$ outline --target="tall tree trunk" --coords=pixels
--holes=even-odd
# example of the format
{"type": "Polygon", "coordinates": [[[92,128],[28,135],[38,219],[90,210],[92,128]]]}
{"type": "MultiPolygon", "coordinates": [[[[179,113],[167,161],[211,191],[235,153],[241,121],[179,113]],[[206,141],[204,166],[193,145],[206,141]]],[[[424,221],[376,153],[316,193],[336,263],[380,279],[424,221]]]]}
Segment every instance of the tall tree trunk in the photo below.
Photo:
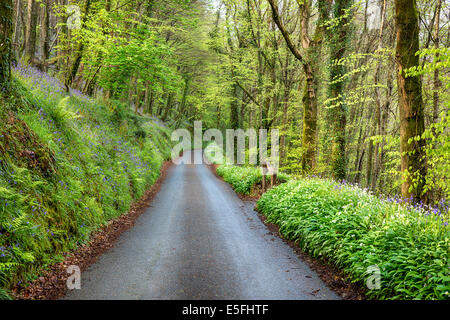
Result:
{"type": "Polygon", "coordinates": [[[232,88],[232,99],[230,103],[230,114],[231,128],[234,129],[238,129],[239,127],[239,102],[238,98],[240,91],[239,93],[240,88],[238,87],[237,83],[233,83],[232,88]]]}
{"type": "Polygon", "coordinates": [[[6,90],[10,88],[11,71],[12,49],[13,25],[13,0],[2,0],[0,3],[0,90],[6,90]]]}
{"type": "Polygon", "coordinates": [[[239,129],[239,99],[240,89],[235,79],[236,74],[235,73],[236,68],[233,62],[233,57],[235,53],[234,45],[231,36],[231,32],[229,26],[230,7],[226,6],[226,31],[227,41],[230,51],[230,58],[229,56],[230,64],[230,69],[232,81],[231,91],[230,112],[230,120],[232,129],[239,129]]]}
{"type": "MultiPolygon", "coordinates": [[[[433,123],[437,123],[439,115],[439,90],[441,86],[441,83],[439,79],[439,70],[437,67],[434,72],[434,76],[433,83],[434,87],[433,96],[433,123]]],[[[438,0],[436,10],[435,16],[434,37],[433,35],[434,41],[434,45],[435,49],[439,49],[439,44],[440,40],[439,35],[440,15],[441,9],[441,0],[438,0]]],[[[439,57],[438,51],[435,55],[436,61],[439,57]]]]}
{"type": "MultiPolygon", "coordinates": [[[[395,69],[395,61],[391,61],[392,66],[388,69],[386,83],[387,89],[385,101],[383,105],[382,111],[381,122],[381,129],[380,133],[382,137],[380,159],[380,163],[379,172],[381,173],[384,171],[385,159],[386,150],[384,148],[386,144],[386,137],[388,122],[389,113],[391,104],[393,87],[393,73],[395,69]]],[[[383,175],[379,173],[379,179],[378,183],[381,189],[383,188],[385,179],[384,180],[383,175]]],[[[393,38],[393,36],[390,37],[393,38]]]]}
{"type": "MultiPolygon", "coordinates": [[[[284,90],[283,103],[282,128],[282,133],[280,139],[280,162],[283,162],[286,156],[286,132],[288,127],[287,124],[288,116],[288,112],[290,88],[289,83],[286,78],[284,82],[284,90]]],[[[287,79],[287,70],[285,72],[285,76],[287,79]]],[[[286,69],[287,69],[287,65],[286,64],[286,69]]]]}
{"type": "Polygon", "coordinates": [[[14,60],[17,61],[19,60],[21,44],[20,46],[20,39],[22,28],[21,21],[22,23],[21,17],[23,16],[22,9],[21,0],[17,0],[15,1],[14,10],[15,10],[14,17],[15,15],[14,22],[14,33],[12,45],[13,46],[14,60]]]}
{"type": "Polygon", "coordinates": [[[42,61],[41,62],[40,67],[42,71],[47,71],[47,60],[49,56],[49,45],[50,47],[49,41],[50,13],[51,0],[44,0],[43,2],[44,6],[41,7],[41,28],[40,43],[41,57],[42,61]]]}
{"type": "MultiPolygon", "coordinates": [[[[382,135],[382,111],[381,90],[378,86],[380,81],[380,76],[381,72],[382,62],[378,60],[378,62],[375,74],[375,97],[376,105],[375,120],[374,125],[377,130],[377,135],[380,136],[382,135]]],[[[376,190],[378,179],[379,171],[381,167],[381,158],[382,150],[380,150],[383,146],[377,144],[375,150],[375,161],[373,170],[373,174],[371,186],[370,186],[372,190],[376,190]]],[[[381,51],[383,47],[383,36],[385,16],[386,0],[383,0],[380,7],[380,26],[378,44],[378,51],[381,51]]]]}
{"type": "Polygon", "coordinates": [[[338,180],[346,179],[347,164],[346,145],[346,107],[344,97],[343,98],[345,85],[342,77],[345,73],[345,68],[339,61],[343,58],[347,49],[349,37],[348,25],[351,19],[348,10],[351,7],[353,0],[336,0],[334,6],[334,19],[339,18],[339,22],[334,26],[330,44],[331,59],[330,72],[330,77],[331,83],[329,87],[330,91],[330,96],[333,100],[334,105],[331,111],[334,124],[333,128],[332,157],[333,177],[338,180]]]}
{"type": "Polygon", "coordinates": [[[289,49],[292,53],[302,65],[306,80],[303,95],[303,104],[304,108],[302,142],[303,149],[304,149],[301,162],[303,170],[309,171],[314,169],[316,162],[317,136],[317,118],[318,108],[317,81],[315,59],[314,51],[319,52],[324,31],[322,23],[328,12],[325,1],[319,1],[319,21],[316,26],[315,34],[313,40],[309,39],[309,34],[310,1],[306,0],[300,3],[302,32],[301,30],[302,45],[307,53],[304,57],[297,47],[292,40],[289,34],[281,20],[278,7],[275,0],[268,0],[272,10],[272,16],[283,36],[289,49]]]}
{"type": "Polygon", "coordinates": [[[303,121],[302,144],[303,150],[304,148],[301,166],[303,170],[307,171],[315,169],[316,160],[317,138],[317,117],[318,109],[316,83],[313,71],[309,64],[305,70],[306,76],[306,81],[304,89],[302,101],[304,106],[303,121]]]}
{"type": "MultiPolygon", "coordinates": [[[[367,187],[371,187],[372,186],[373,172],[373,165],[374,161],[373,157],[374,149],[374,145],[372,141],[369,141],[368,150],[367,167],[366,171],[366,175],[367,187]]],[[[375,131],[373,127],[370,134],[371,136],[373,135],[375,131]]]]}
{"type": "Polygon", "coordinates": [[[25,36],[25,56],[29,61],[33,62],[35,58],[36,46],[36,30],[38,14],[38,5],[35,0],[28,0],[27,13],[26,35],[25,36]]]}
{"type": "MultiPolygon", "coordinates": [[[[309,28],[310,6],[311,4],[309,0],[305,0],[300,6],[301,24],[301,41],[303,49],[306,51],[306,56],[307,64],[304,69],[306,80],[302,100],[304,108],[303,121],[302,146],[304,150],[301,166],[304,171],[308,171],[314,169],[316,161],[317,141],[317,123],[318,107],[316,67],[314,60],[315,55],[314,48],[314,44],[309,38],[309,28]]],[[[315,31],[319,30],[318,26],[315,31]]]]}
{"type": "Polygon", "coordinates": [[[169,115],[171,107],[172,109],[172,104],[174,95],[173,91],[172,93],[171,91],[168,95],[166,106],[163,114],[161,120],[166,121],[169,115]]]}
{"type": "Polygon", "coordinates": [[[417,8],[415,0],[395,0],[396,45],[397,82],[399,101],[400,133],[401,169],[404,175],[404,181],[401,188],[402,195],[409,198],[411,195],[415,200],[426,199],[423,194],[424,188],[424,180],[426,172],[424,146],[425,142],[422,138],[415,142],[415,138],[419,137],[424,131],[424,107],[422,95],[422,85],[420,76],[405,76],[405,69],[419,66],[419,57],[415,54],[419,49],[419,29],[417,8]]]}

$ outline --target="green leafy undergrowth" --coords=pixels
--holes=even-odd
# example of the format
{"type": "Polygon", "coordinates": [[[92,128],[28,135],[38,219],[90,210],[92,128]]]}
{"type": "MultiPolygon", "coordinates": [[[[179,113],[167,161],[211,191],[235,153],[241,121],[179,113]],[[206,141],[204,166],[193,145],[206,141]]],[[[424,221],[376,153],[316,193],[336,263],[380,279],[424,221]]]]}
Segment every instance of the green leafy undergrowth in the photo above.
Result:
{"type": "Polygon", "coordinates": [[[94,100],[74,90],[67,97],[63,85],[57,80],[31,67],[14,67],[14,90],[20,94],[0,95],[0,119],[2,124],[0,128],[0,299],[13,286],[31,280],[46,266],[60,260],[62,254],[88,241],[90,234],[112,219],[128,211],[132,203],[140,198],[159,176],[159,170],[164,160],[169,158],[171,148],[168,129],[154,123],[151,119],[135,115],[128,106],[115,101],[102,102],[94,100]]]}
{"type": "Polygon", "coordinates": [[[385,299],[450,299],[449,254],[450,245],[448,219],[448,206],[425,210],[423,204],[413,204],[397,199],[381,199],[356,186],[315,178],[307,179],[293,180],[273,188],[263,194],[257,203],[258,210],[267,217],[269,221],[280,226],[280,232],[288,239],[295,240],[302,249],[315,257],[324,257],[347,274],[350,281],[360,283],[364,288],[377,267],[380,272],[380,287],[368,290],[367,294],[368,298],[385,299]]]}
{"type": "MultiPolygon", "coordinates": [[[[226,182],[230,183],[233,188],[236,192],[244,195],[248,195],[252,194],[254,187],[262,182],[262,175],[261,168],[256,167],[244,166],[222,165],[216,168],[217,174],[223,178],[226,182]]],[[[289,180],[291,178],[289,176],[282,173],[277,174],[277,183],[283,183],[289,180]]],[[[267,181],[270,181],[270,177],[268,174],[266,177],[267,181]]]]}
{"type": "MultiPolygon", "coordinates": [[[[223,148],[220,148],[216,143],[211,143],[203,150],[206,157],[211,164],[219,165],[216,169],[217,174],[223,178],[226,182],[230,183],[234,190],[238,193],[244,195],[253,195],[256,191],[256,187],[262,183],[262,171],[260,167],[258,167],[247,165],[242,165],[238,166],[231,163],[224,153],[223,148]]],[[[277,176],[276,184],[287,182],[290,178],[290,176],[279,172],[277,176]]],[[[270,175],[266,174],[266,178],[269,183],[270,180],[270,175]]]]}

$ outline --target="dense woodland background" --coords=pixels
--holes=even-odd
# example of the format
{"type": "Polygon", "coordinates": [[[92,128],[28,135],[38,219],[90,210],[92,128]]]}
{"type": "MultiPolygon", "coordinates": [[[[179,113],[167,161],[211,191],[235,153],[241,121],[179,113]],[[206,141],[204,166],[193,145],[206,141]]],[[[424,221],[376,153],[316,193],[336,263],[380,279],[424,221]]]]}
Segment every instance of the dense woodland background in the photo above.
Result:
{"type": "Polygon", "coordinates": [[[385,195],[399,195],[430,203],[442,203],[450,196],[449,85],[450,2],[443,0],[281,0],[225,0],[221,1],[179,0],[2,0],[0,7],[0,83],[5,93],[10,89],[10,64],[16,69],[29,64],[62,80],[68,92],[78,92],[107,101],[118,100],[125,102],[138,113],[158,117],[173,127],[191,127],[195,120],[203,120],[203,128],[279,128],[281,133],[281,165],[284,172],[296,175],[315,175],[349,181],[385,195]],[[68,9],[68,5],[79,5],[81,28],[71,28],[78,18],[76,10],[68,9]]]}

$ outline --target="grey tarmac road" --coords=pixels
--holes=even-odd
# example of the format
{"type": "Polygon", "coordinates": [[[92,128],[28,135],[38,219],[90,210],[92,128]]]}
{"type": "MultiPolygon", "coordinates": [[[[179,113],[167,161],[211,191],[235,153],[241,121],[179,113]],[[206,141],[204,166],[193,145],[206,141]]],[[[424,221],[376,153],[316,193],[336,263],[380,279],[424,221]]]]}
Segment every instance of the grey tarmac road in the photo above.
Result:
{"type": "MultiPolygon", "coordinates": [[[[172,166],[151,205],[138,219],[135,226],[121,235],[114,248],[105,253],[81,275],[81,289],[69,291],[64,299],[253,299],[339,299],[338,295],[326,287],[319,277],[279,238],[271,234],[266,226],[259,220],[251,202],[242,201],[228,184],[218,179],[206,165],[181,164],[172,166]]],[[[187,151],[183,157],[191,157],[187,151]]]]}

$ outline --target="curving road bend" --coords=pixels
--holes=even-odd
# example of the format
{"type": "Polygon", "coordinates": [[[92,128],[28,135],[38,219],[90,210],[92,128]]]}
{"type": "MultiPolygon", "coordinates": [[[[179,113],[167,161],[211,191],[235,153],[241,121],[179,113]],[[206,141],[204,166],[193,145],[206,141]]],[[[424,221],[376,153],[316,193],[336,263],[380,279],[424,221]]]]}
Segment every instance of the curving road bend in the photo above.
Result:
{"type": "MultiPolygon", "coordinates": [[[[81,289],[68,292],[65,299],[286,299],[339,299],[304,262],[300,260],[289,246],[276,236],[272,235],[253,210],[252,203],[242,201],[228,184],[218,179],[206,165],[194,165],[180,164],[170,168],[159,192],[145,213],[138,218],[135,227],[123,233],[114,248],[105,253],[81,275],[81,289]]],[[[185,152],[184,157],[191,157],[191,152],[185,152]]]]}

